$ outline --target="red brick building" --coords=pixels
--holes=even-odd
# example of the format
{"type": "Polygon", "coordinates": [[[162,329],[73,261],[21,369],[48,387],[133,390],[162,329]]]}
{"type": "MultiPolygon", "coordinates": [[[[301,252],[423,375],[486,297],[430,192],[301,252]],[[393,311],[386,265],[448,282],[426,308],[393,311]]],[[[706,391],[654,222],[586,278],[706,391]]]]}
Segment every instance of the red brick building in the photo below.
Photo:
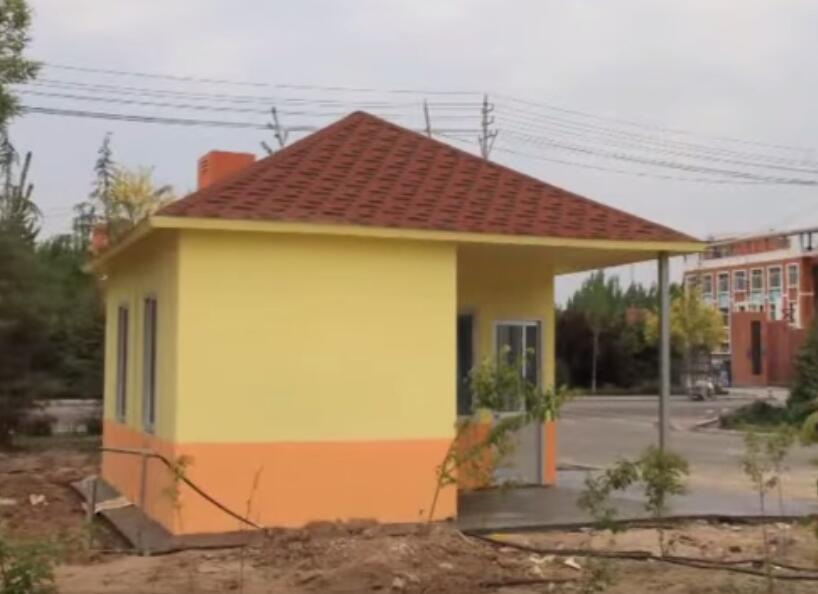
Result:
{"type": "Polygon", "coordinates": [[[818,281],[818,227],[800,230],[713,241],[704,253],[687,257],[684,278],[686,287],[699,287],[705,300],[721,311],[725,326],[725,341],[713,355],[714,361],[721,364],[733,385],[788,385],[792,376],[794,359],[815,316],[816,308],[816,285],[818,281]]]}

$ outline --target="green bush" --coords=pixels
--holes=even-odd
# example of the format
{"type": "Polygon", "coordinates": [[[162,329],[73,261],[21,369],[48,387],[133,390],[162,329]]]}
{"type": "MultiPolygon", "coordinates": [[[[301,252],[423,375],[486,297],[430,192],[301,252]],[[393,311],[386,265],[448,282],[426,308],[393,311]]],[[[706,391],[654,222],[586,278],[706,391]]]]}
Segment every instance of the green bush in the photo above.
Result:
{"type": "Polygon", "coordinates": [[[773,428],[789,422],[789,413],[787,409],[783,407],[774,405],[766,401],[756,401],[738,408],[720,417],[720,427],[727,429],[742,429],[749,426],[773,428]]]}
{"type": "Polygon", "coordinates": [[[806,340],[796,360],[795,367],[795,375],[787,405],[791,422],[800,425],[812,413],[818,411],[818,320],[811,327],[806,340]]]}
{"type": "Polygon", "coordinates": [[[20,544],[12,544],[0,533],[0,594],[51,594],[56,592],[56,586],[54,580],[54,567],[59,553],[53,544],[44,542],[36,542],[20,544]]]}

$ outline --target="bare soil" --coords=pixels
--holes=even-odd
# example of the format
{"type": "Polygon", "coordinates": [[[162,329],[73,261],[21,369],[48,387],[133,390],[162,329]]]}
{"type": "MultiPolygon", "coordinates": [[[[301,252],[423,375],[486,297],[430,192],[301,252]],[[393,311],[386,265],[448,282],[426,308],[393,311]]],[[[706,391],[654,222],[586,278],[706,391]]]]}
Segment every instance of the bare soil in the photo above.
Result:
{"type": "MultiPolygon", "coordinates": [[[[664,594],[730,594],[767,592],[762,578],[641,561],[598,561],[566,554],[539,555],[511,547],[515,543],[539,548],[658,551],[657,530],[637,527],[620,533],[582,531],[492,535],[503,542],[494,546],[464,535],[449,525],[415,525],[397,528],[368,522],[340,524],[318,523],[299,530],[271,530],[257,547],[208,551],[192,551],[152,557],[102,552],[122,545],[114,534],[104,528],[95,534],[94,547],[89,549],[84,511],[68,483],[96,472],[98,460],[95,453],[66,448],[0,454],[0,498],[16,500],[15,504],[0,505],[0,530],[10,540],[55,538],[69,545],[63,548],[67,553],[57,571],[58,590],[66,594],[145,594],[240,592],[244,594],[278,593],[282,594],[384,592],[431,593],[502,592],[506,593],[602,591],[617,594],[660,591],[664,594]],[[44,502],[32,505],[29,496],[44,495],[44,502]],[[535,583],[548,578],[556,583],[535,583]]],[[[675,526],[665,534],[672,554],[728,561],[762,557],[761,527],[694,523],[675,526]]],[[[818,542],[808,526],[772,524],[767,527],[777,561],[818,569],[818,542]]],[[[776,593],[806,594],[818,592],[818,582],[777,583],[776,593]]]]}

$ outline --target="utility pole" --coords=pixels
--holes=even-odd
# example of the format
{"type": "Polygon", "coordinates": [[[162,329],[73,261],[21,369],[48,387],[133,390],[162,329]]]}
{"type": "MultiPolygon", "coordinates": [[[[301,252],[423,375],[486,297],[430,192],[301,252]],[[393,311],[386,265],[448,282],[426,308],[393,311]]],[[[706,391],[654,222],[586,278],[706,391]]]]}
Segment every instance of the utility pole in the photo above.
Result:
{"type": "Polygon", "coordinates": [[[659,449],[667,452],[669,436],[670,396],[670,336],[671,332],[669,278],[669,256],[667,252],[660,252],[658,256],[658,288],[659,298],[660,354],[659,375],[660,379],[659,402],[659,449]]]}
{"type": "Polygon", "coordinates": [[[430,113],[427,100],[423,100],[423,107],[425,122],[425,130],[428,137],[432,139],[432,133],[431,120],[430,113]]]}
{"type": "MultiPolygon", "coordinates": [[[[274,106],[271,108],[272,122],[267,124],[267,127],[271,130],[279,145],[279,149],[284,148],[289,132],[280,125],[276,107],[274,106]]],[[[262,141],[261,145],[269,155],[274,153],[272,148],[264,141],[262,141]]]]}
{"type": "Polygon", "coordinates": [[[494,122],[494,117],[490,115],[494,110],[494,105],[489,103],[488,96],[485,93],[481,110],[481,133],[478,139],[482,157],[487,160],[489,156],[498,133],[497,130],[491,130],[490,127],[494,122]]]}

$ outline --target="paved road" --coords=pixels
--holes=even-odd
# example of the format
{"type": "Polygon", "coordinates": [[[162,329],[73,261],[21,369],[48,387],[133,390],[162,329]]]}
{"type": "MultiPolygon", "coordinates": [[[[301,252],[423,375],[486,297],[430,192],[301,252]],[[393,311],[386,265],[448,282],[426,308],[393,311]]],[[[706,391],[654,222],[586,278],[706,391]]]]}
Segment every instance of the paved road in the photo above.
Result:
{"type": "MultiPolygon", "coordinates": [[[[621,457],[635,457],[646,447],[657,442],[657,401],[655,397],[622,398],[618,397],[584,397],[569,403],[564,410],[559,437],[559,459],[563,466],[575,465],[601,468],[609,465],[621,457]]],[[[747,490],[747,481],[740,468],[743,451],[743,439],[740,433],[715,430],[696,431],[690,430],[696,423],[713,417],[721,411],[734,408],[752,400],[753,394],[719,399],[715,402],[693,402],[683,397],[673,397],[671,404],[671,433],[669,437],[671,448],[687,458],[692,468],[691,482],[696,485],[739,491],[747,490]]],[[[790,473],[786,480],[786,487],[791,497],[814,498],[816,470],[809,462],[818,456],[818,449],[795,448],[789,458],[790,473]]]]}

